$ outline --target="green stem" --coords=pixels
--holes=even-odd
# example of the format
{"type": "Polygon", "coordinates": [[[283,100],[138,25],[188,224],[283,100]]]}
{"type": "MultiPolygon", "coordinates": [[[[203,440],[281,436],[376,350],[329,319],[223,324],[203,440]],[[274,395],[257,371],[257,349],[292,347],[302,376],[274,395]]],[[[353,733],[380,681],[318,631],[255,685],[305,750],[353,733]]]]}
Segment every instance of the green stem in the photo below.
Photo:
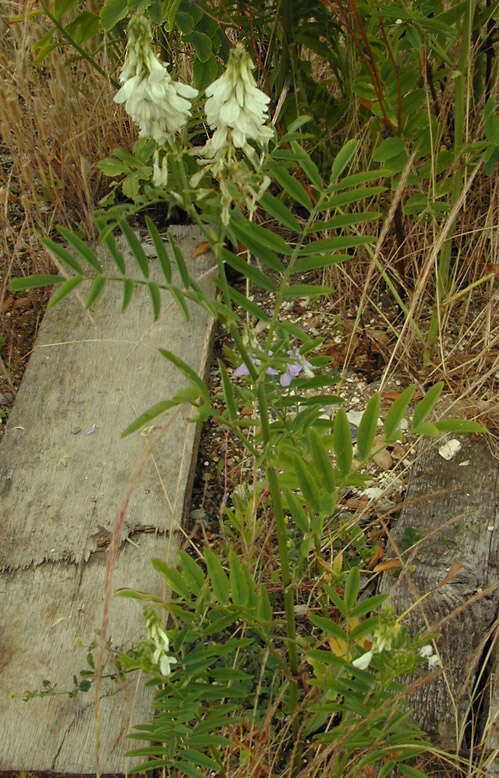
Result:
{"type": "MultiPolygon", "coordinates": [[[[291,715],[295,712],[298,701],[298,686],[296,681],[298,666],[296,643],[296,628],[294,608],[294,596],[291,577],[287,541],[287,536],[281,497],[281,493],[275,468],[267,462],[266,467],[266,474],[268,479],[275,521],[281,567],[281,578],[284,595],[284,602],[288,643],[289,668],[293,677],[290,686],[288,709],[291,715]]],[[[262,427],[262,435],[264,447],[268,447],[270,440],[270,434],[268,418],[268,408],[264,384],[259,384],[257,394],[259,411],[262,427]]]]}
{"type": "Polygon", "coordinates": [[[101,75],[110,81],[110,82],[115,89],[120,89],[120,84],[108,74],[96,62],[93,56],[85,49],[77,43],[60,23],[56,17],[49,10],[45,2],[42,2],[42,5],[44,13],[51,21],[62,36],[72,47],[76,49],[83,58],[101,75]]]}

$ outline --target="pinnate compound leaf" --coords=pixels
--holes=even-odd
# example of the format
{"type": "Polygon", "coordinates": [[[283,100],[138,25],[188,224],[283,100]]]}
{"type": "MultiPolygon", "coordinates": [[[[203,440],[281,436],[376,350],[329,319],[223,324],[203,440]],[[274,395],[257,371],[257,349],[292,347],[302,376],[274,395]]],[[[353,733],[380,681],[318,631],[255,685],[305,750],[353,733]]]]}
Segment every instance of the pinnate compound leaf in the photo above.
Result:
{"type": "Polygon", "coordinates": [[[89,309],[94,302],[95,302],[102,292],[106,284],[106,278],[101,275],[94,278],[90,289],[89,294],[85,303],[85,308],[89,309]]]}
{"type": "Polygon", "coordinates": [[[75,233],[62,226],[58,226],[57,230],[73,248],[75,248],[78,252],[98,273],[103,274],[103,269],[94,252],[75,233]]]}
{"type": "Polygon", "coordinates": [[[79,275],[83,277],[83,270],[77,261],[63,246],[47,238],[43,238],[39,240],[49,251],[79,275]]]}
{"type": "Polygon", "coordinates": [[[413,419],[413,431],[422,424],[438,400],[443,388],[443,382],[439,382],[428,390],[422,400],[415,407],[413,419]]]}
{"type": "Polygon", "coordinates": [[[179,357],[167,350],[159,348],[161,355],[170,361],[180,370],[184,373],[184,374],[199,391],[200,394],[208,404],[210,400],[209,390],[203,381],[191,367],[179,357]]]}
{"type": "Polygon", "coordinates": [[[47,307],[50,308],[54,307],[55,305],[67,295],[77,286],[85,279],[82,277],[78,276],[67,280],[59,286],[51,297],[47,307]]]}
{"type": "Polygon", "coordinates": [[[385,416],[384,427],[385,437],[387,442],[392,442],[396,441],[400,434],[399,427],[401,421],[405,414],[414,394],[416,387],[414,384],[408,386],[394,402],[385,416]]]}
{"type": "Polygon", "coordinates": [[[160,264],[165,278],[168,284],[171,283],[172,278],[171,269],[171,264],[165,248],[163,240],[162,240],[156,227],[149,217],[147,215],[145,219],[149,232],[153,241],[160,264]]]}
{"type": "Polygon", "coordinates": [[[46,274],[36,274],[23,278],[15,278],[10,281],[9,288],[10,292],[15,292],[24,291],[29,289],[40,288],[61,283],[65,281],[65,277],[61,276],[46,274]]]}
{"type": "Polygon", "coordinates": [[[377,423],[379,415],[380,403],[380,398],[379,394],[375,394],[369,402],[360,422],[357,439],[357,446],[359,455],[362,460],[366,460],[369,456],[377,429],[377,423]]]}
{"type": "Polygon", "coordinates": [[[301,229],[300,225],[290,210],[279,200],[266,191],[259,201],[259,205],[272,217],[286,227],[296,233],[300,233],[301,229]]]}
{"type": "Polygon", "coordinates": [[[334,182],[338,179],[357,149],[359,142],[355,139],[351,139],[346,143],[338,153],[334,160],[331,168],[330,181],[334,182]]]}
{"type": "Polygon", "coordinates": [[[333,435],[333,445],[336,456],[338,468],[342,476],[347,476],[350,472],[352,463],[353,451],[351,433],[347,417],[343,407],[337,411],[335,417],[333,435]]]}
{"type": "Polygon", "coordinates": [[[126,221],[120,221],[120,227],[139,266],[145,278],[148,278],[149,274],[149,269],[147,257],[141,244],[135,233],[126,221]]]}
{"type": "Polygon", "coordinates": [[[229,600],[229,581],[220,561],[218,557],[212,549],[206,548],[204,551],[204,556],[208,571],[209,576],[212,584],[214,593],[218,601],[223,604],[227,604],[229,600]]]}

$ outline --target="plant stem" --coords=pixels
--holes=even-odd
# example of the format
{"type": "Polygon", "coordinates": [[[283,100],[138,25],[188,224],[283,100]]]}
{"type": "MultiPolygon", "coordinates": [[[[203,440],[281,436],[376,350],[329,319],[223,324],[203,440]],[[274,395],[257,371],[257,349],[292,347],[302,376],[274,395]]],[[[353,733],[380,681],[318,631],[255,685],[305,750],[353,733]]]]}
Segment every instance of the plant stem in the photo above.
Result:
{"type": "MultiPolygon", "coordinates": [[[[292,586],[287,543],[287,536],[279,484],[275,468],[270,464],[266,464],[266,473],[269,484],[275,522],[281,568],[281,579],[283,588],[287,635],[288,639],[288,650],[289,668],[293,677],[290,686],[288,709],[291,716],[296,709],[298,701],[298,688],[296,680],[298,666],[296,644],[296,628],[294,608],[294,598],[292,586]]],[[[270,441],[270,436],[268,420],[268,408],[264,384],[259,384],[257,393],[259,412],[262,425],[262,435],[264,447],[267,447],[270,441]]]]}

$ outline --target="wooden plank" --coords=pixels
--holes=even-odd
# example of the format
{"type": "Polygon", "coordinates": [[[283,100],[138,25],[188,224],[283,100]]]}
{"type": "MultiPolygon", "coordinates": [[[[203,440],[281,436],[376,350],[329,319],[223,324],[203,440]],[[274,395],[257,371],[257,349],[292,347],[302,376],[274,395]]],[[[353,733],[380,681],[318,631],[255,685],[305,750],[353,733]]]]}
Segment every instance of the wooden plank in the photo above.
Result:
{"type": "Polygon", "coordinates": [[[404,569],[398,578],[392,573],[384,573],[380,590],[388,594],[397,613],[402,613],[420,598],[419,605],[410,612],[407,622],[412,635],[420,629],[435,629],[440,632],[437,644],[444,671],[438,678],[420,687],[410,698],[411,707],[422,728],[443,748],[453,750],[466,744],[470,731],[464,732],[466,722],[470,720],[470,700],[480,674],[484,689],[482,711],[476,714],[480,719],[474,726],[483,731],[486,720],[490,719],[486,750],[488,754],[498,747],[498,671],[497,620],[499,609],[498,558],[499,519],[498,508],[499,485],[498,466],[489,451],[486,441],[469,436],[455,436],[462,444],[460,451],[449,462],[440,456],[438,449],[442,442],[422,441],[418,448],[418,457],[412,471],[402,514],[391,534],[390,556],[401,554],[404,569]],[[484,668],[487,651],[490,659],[484,668]]]}
{"type": "MultiPolygon", "coordinates": [[[[186,323],[177,305],[165,298],[164,313],[155,324],[147,288],[139,287],[126,313],[121,315],[121,285],[110,285],[88,315],[73,295],[47,313],[0,447],[0,596],[3,602],[0,653],[0,769],[95,773],[95,735],[94,706],[91,696],[43,698],[26,704],[8,695],[39,688],[45,678],[57,681],[60,689],[72,688],[72,675],[85,667],[85,651],[76,647],[75,638],[90,642],[100,625],[107,549],[111,533],[137,463],[144,461],[129,500],[112,584],[162,593],[162,578],[150,568],[152,555],[174,561],[182,518],[192,484],[199,430],[190,421],[191,409],[173,409],[153,423],[153,428],[121,440],[121,431],[139,414],[158,401],[168,399],[189,382],[157,349],[162,346],[174,352],[202,374],[207,368],[212,322],[205,311],[191,305],[192,320],[186,323]],[[152,441],[166,420],[170,422],[154,449],[148,453],[152,441]]],[[[117,773],[126,771],[126,736],[130,721],[143,722],[150,716],[148,693],[127,685],[123,689],[104,692],[100,717],[101,771],[117,773]]],[[[143,632],[142,608],[137,603],[112,598],[109,633],[113,645],[127,647],[143,632]]],[[[214,292],[209,269],[213,261],[208,255],[192,260],[190,255],[203,236],[195,227],[172,227],[193,275],[211,296],[214,292]]],[[[149,246],[151,280],[162,281],[159,265],[149,246]]],[[[131,255],[126,256],[129,274],[140,277],[131,255]]]]}

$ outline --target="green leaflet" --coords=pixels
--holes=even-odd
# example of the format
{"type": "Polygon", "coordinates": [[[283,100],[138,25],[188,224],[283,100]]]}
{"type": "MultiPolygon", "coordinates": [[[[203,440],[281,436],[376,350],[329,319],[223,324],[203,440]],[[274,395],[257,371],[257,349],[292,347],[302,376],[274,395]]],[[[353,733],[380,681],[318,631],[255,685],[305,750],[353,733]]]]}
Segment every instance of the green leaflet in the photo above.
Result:
{"type": "Polygon", "coordinates": [[[199,392],[190,387],[179,391],[171,400],[159,402],[152,406],[146,411],[138,417],[122,432],[121,437],[123,438],[131,434],[167,410],[178,405],[190,402],[195,402],[199,396],[199,392]]]}
{"type": "Polygon", "coordinates": [[[351,611],[355,604],[358,596],[360,585],[360,572],[358,567],[353,567],[349,573],[345,585],[344,599],[345,605],[348,611],[351,611]]]}
{"type": "Polygon", "coordinates": [[[47,307],[52,308],[69,293],[85,279],[78,276],[67,280],[59,286],[50,299],[47,307]]]}
{"type": "Polygon", "coordinates": [[[350,429],[345,411],[341,408],[336,413],[333,432],[333,445],[336,455],[338,468],[343,477],[347,476],[350,472],[352,463],[353,449],[350,429]]]}
{"type": "MultiPolygon", "coordinates": [[[[346,641],[348,639],[346,633],[341,628],[341,627],[330,619],[312,614],[309,619],[314,625],[318,627],[326,634],[337,639],[346,641]]],[[[316,651],[314,652],[308,652],[308,654],[317,653],[323,653],[316,651]]]]}
{"type": "Polygon", "coordinates": [[[166,282],[170,285],[172,278],[170,261],[165,248],[164,243],[160,236],[156,227],[149,217],[147,215],[145,219],[147,226],[155,247],[156,251],[166,282]]]}
{"type": "MultiPolygon", "coordinates": [[[[415,407],[413,419],[413,430],[419,427],[431,411],[438,400],[443,388],[443,382],[439,382],[427,391],[423,399],[415,407]]],[[[424,433],[428,435],[432,433],[424,433]]]]}
{"type": "Polygon", "coordinates": [[[188,289],[190,285],[190,278],[184,258],[182,252],[176,243],[170,231],[168,234],[168,239],[172,248],[181,278],[185,289],[188,289]]]}
{"type": "Polygon", "coordinates": [[[376,240],[375,236],[362,236],[342,235],[344,236],[331,237],[318,240],[303,246],[300,251],[300,256],[306,256],[314,254],[321,254],[367,244],[376,240]]]}
{"type": "Polygon", "coordinates": [[[153,567],[156,571],[160,572],[174,592],[183,597],[188,601],[191,599],[191,593],[182,576],[179,571],[174,568],[168,566],[160,559],[154,557],[151,561],[153,567]]]}
{"type": "Polygon", "coordinates": [[[132,229],[126,221],[120,221],[119,225],[140,268],[145,278],[148,278],[149,274],[148,260],[140,242],[132,229]]]}
{"type": "Polygon", "coordinates": [[[272,217],[278,221],[284,226],[296,233],[300,233],[301,229],[300,225],[290,210],[279,200],[266,191],[259,201],[259,205],[272,217]]]}
{"type": "Polygon", "coordinates": [[[200,394],[208,404],[210,400],[209,390],[203,381],[191,367],[179,357],[167,350],[160,348],[159,351],[164,357],[170,361],[180,370],[184,373],[184,374],[199,391],[200,394]]]}
{"type": "Polygon", "coordinates": [[[62,226],[58,226],[57,229],[60,234],[64,237],[69,244],[73,246],[84,259],[99,273],[103,274],[103,269],[94,252],[73,232],[62,226]]]}
{"type": "Polygon", "coordinates": [[[259,286],[270,291],[275,291],[276,287],[275,283],[257,268],[231,252],[226,249],[222,249],[222,256],[225,262],[249,279],[258,286],[259,286]]]}
{"type": "Polygon", "coordinates": [[[250,240],[253,244],[280,254],[288,255],[292,255],[292,250],[283,238],[271,231],[244,218],[239,212],[234,210],[231,215],[231,220],[230,225],[241,242],[246,244],[246,240],[250,240]]]}
{"type": "Polygon", "coordinates": [[[414,394],[416,387],[414,383],[407,387],[392,405],[386,415],[384,425],[385,439],[389,442],[395,442],[400,435],[399,426],[401,421],[414,394]]]}
{"type": "Polygon", "coordinates": [[[283,299],[293,299],[307,297],[317,297],[325,295],[330,295],[333,290],[329,287],[325,287],[316,285],[304,284],[286,285],[282,290],[282,295],[283,299]]]}
{"type": "Polygon", "coordinates": [[[106,278],[101,275],[95,278],[92,283],[90,289],[89,294],[85,303],[85,308],[89,309],[103,291],[106,284],[106,278]]]}
{"type": "Polygon", "coordinates": [[[237,410],[234,399],[234,395],[231,382],[226,369],[221,360],[219,358],[218,364],[222,379],[222,381],[224,396],[230,420],[236,422],[238,418],[237,410]]]}
{"type": "Polygon", "coordinates": [[[359,142],[355,139],[351,139],[346,143],[338,153],[334,160],[331,168],[330,179],[331,182],[335,182],[339,177],[347,165],[357,149],[359,142]]]}
{"type": "Polygon", "coordinates": [[[105,237],[102,238],[102,241],[106,246],[115,264],[120,272],[124,275],[126,272],[126,268],[124,259],[123,255],[117,248],[115,240],[112,232],[108,232],[105,237]]]}
{"type": "Polygon", "coordinates": [[[209,576],[212,584],[214,593],[218,601],[223,604],[227,604],[229,600],[229,582],[226,574],[221,564],[217,555],[209,548],[204,549],[204,556],[208,571],[209,576]]]}
{"type": "Polygon", "coordinates": [[[40,288],[64,282],[66,279],[62,276],[46,274],[36,274],[23,278],[15,278],[10,281],[9,290],[13,292],[17,292],[36,288],[40,288]]]}
{"type": "Polygon", "coordinates": [[[282,167],[272,166],[271,170],[271,174],[280,185],[292,199],[293,201],[298,203],[305,207],[307,210],[312,211],[313,206],[303,186],[282,167]]]}
{"type": "Polygon", "coordinates": [[[318,472],[323,478],[325,488],[330,492],[334,492],[336,488],[336,481],[333,469],[329,457],[328,453],[324,444],[317,433],[314,429],[310,429],[308,433],[308,438],[315,466],[318,472]]]}
{"type": "Polygon", "coordinates": [[[369,456],[377,429],[377,423],[379,415],[380,402],[380,398],[379,394],[375,394],[370,400],[361,420],[358,431],[357,446],[361,460],[366,460],[369,456]]]}
{"type": "Polygon", "coordinates": [[[154,282],[149,282],[148,287],[153,307],[154,320],[156,321],[159,317],[161,312],[161,295],[159,286],[154,282]]]}
{"type": "Polygon", "coordinates": [[[295,158],[303,171],[312,184],[320,191],[322,190],[322,178],[317,166],[310,156],[297,141],[291,141],[291,147],[294,154],[295,158]]]}
{"type": "Polygon", "coordinates": [[[132,298],[135,287],[135,284],[133,280],[127,278],[123,280],[123,291],[122,312],[124,312],[128,306],[132,298]]]}
{"type": "Polygon", "coordinates": [[[65,264],[69,266],[74,271],[81,276],[83,276],[83,270],[79,264],[65,248],[49,239],[41,238],[40,241],[47,249],[65,264]]]}

